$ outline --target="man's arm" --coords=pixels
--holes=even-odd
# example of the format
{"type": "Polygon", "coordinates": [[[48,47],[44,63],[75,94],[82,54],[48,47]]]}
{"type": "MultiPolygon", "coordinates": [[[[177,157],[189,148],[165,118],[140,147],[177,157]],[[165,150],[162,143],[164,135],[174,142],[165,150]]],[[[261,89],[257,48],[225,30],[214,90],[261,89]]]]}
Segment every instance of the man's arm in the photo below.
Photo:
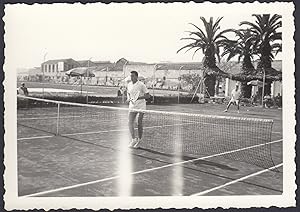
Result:
{"type": "Polygon", "coordinates": [[[233,98],[234,96],[234,90],[232,90],[230,94],[230,98],[233,98]]]}
{"type": "Polygon", "coordinates": [[[127,96],[126,103],[130,102],[130,96],[128,92],[127,91],[127,96]]]}
{"type": "Polygon", "coordinates": [[[149,99],[150,97],[149,91],[148,90],[146,86],[144,85],[146,84],[142,84],[141,91],[145,94],[142,96],[138,97],[138,99],[149,99]]]}
{"type": "Polygon", "coordinates": [[[144,96],[141,96],[137,98],[139,99],[149,99],[150,98],[150,94],[149,93],[145,93],[144,96]]]}

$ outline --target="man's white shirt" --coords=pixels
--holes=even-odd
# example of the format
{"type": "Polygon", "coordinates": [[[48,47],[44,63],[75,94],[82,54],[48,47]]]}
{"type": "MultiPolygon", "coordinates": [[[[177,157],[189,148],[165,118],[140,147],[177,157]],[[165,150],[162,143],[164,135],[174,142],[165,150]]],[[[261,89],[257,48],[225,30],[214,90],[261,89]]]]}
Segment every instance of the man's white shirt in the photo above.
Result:
{"type": "Polygon", "coordinates": [[[231,101],[236,101],[240,99],[240,96],[241,94],[239,90],[236,91],[234,88],[231,93],[231,101]]]}
{"type": "MultiPolygon", "coordinates": [[[[127,98],[130,99],[134,96],[139,92],[139,97],[143,96],[147,93],[149,93],[149,92],[144,83],[140,81],[138,81],[135,83],[129,82],[127,88],[127,98]]],[[[146,108],[146,100],[144,99],[139,99],[134,102],[134,104],[131,100],[129,103],[129,109],[138,109],[145,110],[146,108]]]]}

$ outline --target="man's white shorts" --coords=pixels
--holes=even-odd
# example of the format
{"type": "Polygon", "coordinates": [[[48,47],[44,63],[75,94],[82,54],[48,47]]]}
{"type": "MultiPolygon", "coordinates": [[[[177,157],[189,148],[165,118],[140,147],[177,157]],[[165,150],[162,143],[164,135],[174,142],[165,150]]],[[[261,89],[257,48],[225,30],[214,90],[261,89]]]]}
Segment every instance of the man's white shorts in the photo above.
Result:
{"type": "Polygon", "coordinates": [[[238,105],[240,101],[241,100],[230,100],[230,102],[236,105],[238,105]]]}

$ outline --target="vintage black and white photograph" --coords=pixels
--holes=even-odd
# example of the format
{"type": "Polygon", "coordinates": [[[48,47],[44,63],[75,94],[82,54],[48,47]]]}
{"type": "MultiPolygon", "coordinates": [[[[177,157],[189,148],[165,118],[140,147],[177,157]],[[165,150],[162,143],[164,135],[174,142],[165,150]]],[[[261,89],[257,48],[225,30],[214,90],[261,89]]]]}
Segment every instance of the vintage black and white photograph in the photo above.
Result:
{"type": "Polygon", "coordinates": [[[280,207],[295,206],[295,125],[294,32],[293,3],[168,3],[142,3],[38,4],[15,4],[5,5],[5,57],[4,72],[5,129],[4,176],[5,190],[4,200],[7,209],[55,209],[88,208],[92,209],[143,208],[169,208],[266,207],[275,206],[280,207]]]}

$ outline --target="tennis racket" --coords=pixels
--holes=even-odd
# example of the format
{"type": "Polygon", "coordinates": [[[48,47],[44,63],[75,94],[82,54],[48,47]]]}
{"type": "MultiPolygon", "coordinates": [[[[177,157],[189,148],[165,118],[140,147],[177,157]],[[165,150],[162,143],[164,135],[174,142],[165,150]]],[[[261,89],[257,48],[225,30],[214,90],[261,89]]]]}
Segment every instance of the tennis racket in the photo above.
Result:
{"type": "Polygon", "coordinates": [[[130,94],[130,100],[129,101],[133,103],[134,105],[137,100],[138,100],[140,92],[138,91],[133,94],[130,94]]]}

